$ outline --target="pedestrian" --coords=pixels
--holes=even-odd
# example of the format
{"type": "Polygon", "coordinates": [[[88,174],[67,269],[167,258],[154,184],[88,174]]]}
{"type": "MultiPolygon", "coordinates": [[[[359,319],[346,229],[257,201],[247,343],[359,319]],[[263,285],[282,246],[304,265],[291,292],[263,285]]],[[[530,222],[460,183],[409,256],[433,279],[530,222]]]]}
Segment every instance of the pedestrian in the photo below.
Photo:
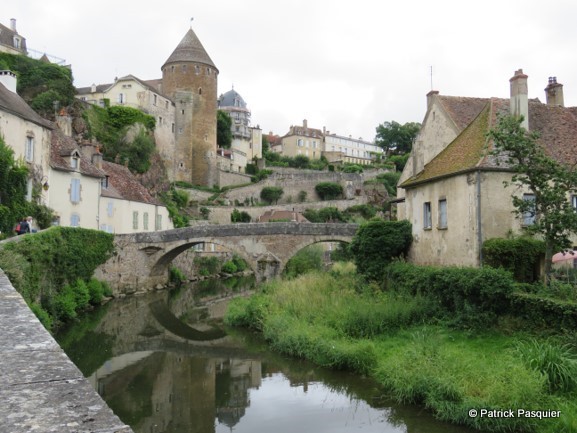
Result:
{"type": "Polygon", "coordinates": [[[18,224],[16,228],[16,231],[18,235],[20,235],[31,232],[31,225],[32,217],[28,216],[30,217],[23,218],[18,224]]]}

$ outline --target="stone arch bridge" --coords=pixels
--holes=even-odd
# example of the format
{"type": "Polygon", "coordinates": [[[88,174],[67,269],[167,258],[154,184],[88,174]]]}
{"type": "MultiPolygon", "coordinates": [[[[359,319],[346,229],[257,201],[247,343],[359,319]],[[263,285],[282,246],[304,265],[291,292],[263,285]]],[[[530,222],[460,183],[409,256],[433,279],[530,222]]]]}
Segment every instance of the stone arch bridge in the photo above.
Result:
{"type": "Polygon", "coordinates": [[[96,277],[108,282],[115,294],[126,293],[153,289],[168,282],[168,269],[172,260],[180,254],[199,243],[212,243],[220,245],[242,257],[255,273],[258,282],[275,277],[281,273],[289,259],[301,249],[309,245],[320,242],[350,242],[358,227],[358,224],[277,222],[279,223],[253,223],[222,225],[207,225],[183,228],[157,232],[115,235],[115,254],[96,270],[96,277]]]}

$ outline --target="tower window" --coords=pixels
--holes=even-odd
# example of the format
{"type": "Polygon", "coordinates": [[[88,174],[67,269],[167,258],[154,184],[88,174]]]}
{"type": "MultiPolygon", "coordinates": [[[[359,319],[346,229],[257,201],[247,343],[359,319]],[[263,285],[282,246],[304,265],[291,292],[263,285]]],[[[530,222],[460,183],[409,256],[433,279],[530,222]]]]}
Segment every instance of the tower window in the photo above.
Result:
{"type": "Polygon", "coordinates": [[[186,72],[187,68],[187,65],[182,65],[182,72],[186,72]]]}
{"type": "Polygon", "coordinates": [[[199,88],[198,90],[198,94],[201,95],[202,95],[202,88],[199,88]]]}
{"type": "Polygon", "coordinates": [[[200,72],[200,69],[198,65],[196,65],[195,68],[195,73],[197,76],[200,72]]]}

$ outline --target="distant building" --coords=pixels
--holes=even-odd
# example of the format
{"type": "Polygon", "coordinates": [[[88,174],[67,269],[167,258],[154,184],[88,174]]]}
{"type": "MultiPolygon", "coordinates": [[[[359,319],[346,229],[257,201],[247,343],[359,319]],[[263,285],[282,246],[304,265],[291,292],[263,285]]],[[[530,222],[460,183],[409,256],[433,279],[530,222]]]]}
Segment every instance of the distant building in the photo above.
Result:
{"type": "Polygon", "coordinates": [[[232,136],[232,141],[230,149],[230,155],[229,170],[244,173],[247,163],[251,163],[254,158],[262,158],[262,132],[260,128],[251,126],[251,113],[241,95],[233,89],[219,96],[218,103],[218,109],[225,111],[230,115],[232,122],[231,128],[232,136]]]}
{"type": "Polygon", "coordinates": [[[10,21],[10,28],[7,27],[0,23],[0,52],[3,52],[13,54],[27,54],[26,39],[18,34],[16,27],[16,19],[12,18],[10,21]]]}
{"type": "Polygon", "coordinates": [[[271,150],[285,156],[294,157],[301,155],[307,156],[310,159],[320,159],[323,155],[329,162],[336,163],[351,163],[363,165],[367,165],[373,162],[377,156],[383,153],[383,149],[373,143],[362,140],[330,133],[324,127],[323,130],[313,128],[309,128],[307,120],[305,119],[302,126],[291,126],[288,133],[283,136],[280,143],[275,143],[271,146],[271,150]]]}

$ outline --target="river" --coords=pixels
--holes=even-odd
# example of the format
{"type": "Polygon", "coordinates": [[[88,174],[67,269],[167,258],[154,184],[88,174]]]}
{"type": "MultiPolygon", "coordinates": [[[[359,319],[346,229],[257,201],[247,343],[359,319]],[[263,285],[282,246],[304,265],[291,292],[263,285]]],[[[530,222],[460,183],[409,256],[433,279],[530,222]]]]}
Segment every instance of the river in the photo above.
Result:
{"type": "Polygon", "coordinates": [[[465,433],[471,430],[437,421],[421,407],[395,404],[384,398],[385,392],[369,379],[345,372],[323,369],[304,361],[285,358],[269,351],[258,337],[246,332],[223,328],[221,319],[229,299],[249,293],[254,280],[246,279],[207,280],[170,291],[161,291],[114,300],[88,314],[79,322],[55,336],[62,347],[117,415],[137,433],[222,433],[227,432],[324,433],[356,432],[365,433],[465,433]]]}

